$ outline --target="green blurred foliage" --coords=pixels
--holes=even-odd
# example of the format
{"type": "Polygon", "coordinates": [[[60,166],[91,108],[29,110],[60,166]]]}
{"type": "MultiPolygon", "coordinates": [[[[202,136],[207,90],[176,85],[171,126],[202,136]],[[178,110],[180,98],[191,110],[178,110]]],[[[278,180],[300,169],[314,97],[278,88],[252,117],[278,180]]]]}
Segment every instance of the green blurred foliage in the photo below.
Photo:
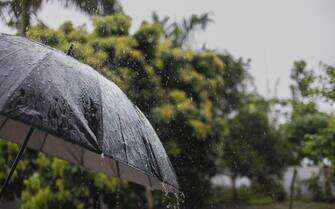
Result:
{"type": "MultiPolygon", "coordinates": [[[[40,25],[31,28],[27,33],[28,37],[66,52],[70,45],[75,44],[71,56],[90,65],[105,76],[115,82],[144,113],[151,121],[156,129],[170,156],[178,177],[181,189],[185,194],[185,208],[197,208],[203,206],[209,193],[210,179],[218,170],[215,162],[219,152],[218,146],[224,138],[224,134],[227,129],[226,115],[241,103],[241,99],[245,92],[244,83],[248,77],[246,72],[247,64],[243,60],[234,58],[230,55],[207,50],[195,51],[174,46],[169,38],[164,38],[163,28],[160,24],[144,22],[134,34],[129,33],[131,18],[120,13],[111,16],[101,17],[93,17],[94,31],[90,34],[82,28],[74,28],[70,22],[66,22],[56,30],[50,29],[40,25]]],[[[131,184],[91,172],[63,161],[39,154],[37,157],[26,159],[22,161],[36,166],[21,179],[13,178],[21,185],[16,192],[22,199],[22,208],[42,209],[47,208],[83,208],[98,207],[102,202],[110,208],[116,208],[118,203],[124,208],[132,208],[145,206],[143,187],[131,184]]],[[[154,194],[156,207],[164,207],[164,197],[160,193],[154,194]]],[[[3,146],[13,146],[2,142],[3,146]]],[[[14,157],[15,149],[9,157],[14,157]]],[[[26,169],[19,167],[18,172],[26,169]]]]}
{"type": "Polygon", "coordinates": [[[335,130],[334,115],[319,110],[317,99],[320,101],[325,98],[333,104],[334,84],[334,67],[327,65],[321,64],[323,71],[320,75],[316,75],[316,72],[307,68],[307,64],[303,61],[297,61],[293,65],[291,77],[294,82],[291,86],[292,96],[290,103],[292,108],[292,112],[288,122],[281,126],[281,137],[288,142],[288,147],[291,152],[291,159],[290,164],[299,166],[303,158],[307,158],[313,161],[314,164],[321,165],[321,174],[325,177],[321,181],[319,177],[313,177],[306,181],[307,186],[313,195],[313,200],[318,201],[333,201],[334,197],[332,193],[331,185],[335,183],[335,171],[334,167],[335,159],[335,142],[334,144],[335,130]]]}
{"type": "MultiPolygon", "coordinates": [[[[238,176],[247,176],[258,188],[258,194],[262,194],[266,196],[273,196],[276,180],[280,178],[285,168],[288,160],[289,152],[286,148],[284,143],[280,139],[274,125],[269,120],[269,103],[262,99],[255,96],[249,96],[245,105],[241,106],[236,113],[236,115],[229,120],[229,132],[224,142],[222,155],[223,163],[226,167],[227,173],[230,173],[232,180],[235,181],[238,176]]],[[[233,194],[232,198],[236,201],[239,199],[235,184],[233,181],[233,194]]]]}
{"type": "Polygon", "coordinates": [[[248,187],[243,185],[237,189],[238,199],[236,200],[232,197],[233,193],[229,187],[223,186],[215,186],[211,188],[211,194],[208,200],[208,204],[213,208],[220,208],[223,206],[229,208],[243,208],[247,206],[258,207],[258,206],[269,205],[277,201],[276,197],[280,197],[279,201],[285,200],[285,193],[281,185],[278,185],[276,196],[272,196],[260,194],[256,187],[248,187]]]}
{"type": "Polygon", "coordinates": [[[288,122],[282,126],[282,135],[287,139],[290,144],[290,148],[294,153],[295,164],[298,164],[302,158],[307,157],[314,160],[315,163],[322,162],[325,158],[334,162],[334,158],[335,154],[334,149],[334,115],[320,111],[316,102],[316,99],[326,98],[331,101],[332,99],[332,95],[335,91],[332,85],[334,84],[334,67],[327,65],[321,65],[324,72],[317,77],[316,73],[312,70],[307,69],[307,64],[303,61],[298,61],[294,63],[291,76],[294,82],[291,86],[292,96],[291,104],[292,108],[292,112],[288,122]]]}
{"type": "MultiPolygon", "coordinates": [[[[19,35],[25,36],[31,25],[33,19],[39,23],[39,24],[44,25],[43,21],[38,17],[37,13],[43,6],[43,4],[49,2],[46,0],[12,0],[8,1],[0,1],[0,17],[1,21],[5,22],[8,26],[16,28],[19,35]]],[[[61,5],[65,7],[75,7],[81,11],[87,14],[92,15],[109,15],[122,12],[123,11],[121,6],[117,0],[67,0],[65,1],[60,1],[61,5]]]]}
{"type": "MultiPolygon", "coordinates": [[[[20,195],[24,187],[24,183],[23,182],[26,177],[32,174],[32,173],[36,167],[34,161],[36,157],[36,153],[31,151],[27,151],[24,155],[24,159],[23,159],[18,163],[17,168],[13,175],[13,179],[6,189],[6,191],[4,194],[4,199],[12,199],[20,195]]],[[[0,141],[0,171],[1,169],[0,176],[0,182],[4,182],[6,177],[10,170],[10,164],[14,162],[15,157],[19,150],[19,148],[16,144],[10,143],[4,141],[0,141]]]]}
{"type": "MultiPolygon", "coordinates": [[[[241,59],[237,59],[228,54],[205,49],[195,51],[188,48],[182,43],[176,44],[171,37],[166,36],[167,32],[162,22],[158,21],[152,23],[144,22],[136,32],[130,34],[131,18],[121,13],[117,13],[111,16],[93,16],[94,31],[90,33],[81,27],[75,28],[70,22],[66,22],[56,30],[50,29],[42,25],[32,27],[27,34],[30,38],[66,52],[70,45],[74,45],[71,56],[91,66],[106,77],[115,82],[144,113],[153,124],[169,155],[177,174],[181,189],[185,193],[184,208],[196,209],[224,201],[239,201],[257,204],[285,200],[285,194],[277,181],[288,164],[297,164],[302,157],[307,156],[320,160],[326,157],[334,161],[334,123],[329,121],[329,116],[318,111],[314,102],[306,102],[306,98],[321,91],[315,90],[313,84],[316,77],[305,70],[306,63],[296,63],[292,76],[297,85],[292,85],[293,98],[291,102],[293,109],[290,120],[280,128],[269,118],[272,103],[255,94],[248,94],[246,90],[251,77],[247,72],[249,63],[241,59]],[[253,187],[237,189],[221,200],[216,191],[211,189],[211,177],[221,171],[229,173],[232,177],[245,176],[250,177],[253,187]]],[[[110,208],[144,208],[146,205],[143,187],[90,171],[63,161],[32,152],[27,152],[19,165],[12,182],[6,193],[7,200],[19,195],[22,200],[22,208],[40,209],[51,208],[99,208],[103,203],[110,208]]],[[[16,145],[0,141],[1,165],[0,179],[2,182],[18,149],[16,145]]],[[[166,207],[166,197],[158,192],[153,194],[155,207],[160,208],[166,207]]]]}
{"type": "Polygon", "coordinates": [[[171,40],[173,46],[178,47],[182,47],[188,44],[192,39],[194,34],[199,28],[203,30],[210,24],[208,23],[212,23],[213,21],[210,16],[211,16],[210,13],[204,13],[200,15],[196,15],[194,14],[189,18],[184,18],[181,23],[173,22],[169,22],[170,18],[168,17],[160,18],[158,14],[155,12],[152,13],[152,18],[153,22],[158,23],[162,26],[164,33],[165,37],[171,40]]]}
{"type": "Polygon", "coordinates": [[[304,181],[309,191],[311,191],[312,195],[312,200],[315,201],[319,202],[321,201],[325,201],[326,197],[326,196],[323,189],[322,185],[320,183],[320,177],[318,176],[314,176],[304,181]]]}

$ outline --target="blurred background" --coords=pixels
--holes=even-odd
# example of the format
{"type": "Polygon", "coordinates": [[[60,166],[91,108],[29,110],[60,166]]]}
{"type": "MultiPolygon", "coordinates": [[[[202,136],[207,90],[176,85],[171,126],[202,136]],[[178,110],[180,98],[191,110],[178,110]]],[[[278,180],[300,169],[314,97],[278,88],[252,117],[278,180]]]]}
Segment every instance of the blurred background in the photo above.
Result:
{"type": "MultiPolygon", "coordinates": [[[[288,1],[260,0],[248,1],[212,0],[208,1],[146,0],[141,1],[119,0],[0,0],[0,32],[25,36],[65,52],[74,43],[73,57],[89,65],[117,84],[151,121],[166,149],[175,168],[183,195],[168,195],[84,169],[61,160],[31,151],[26,152],[6,193],[6,199],[0,203],[0,208],[24,208],[28,209],[63,208],[185,208],[189,209],[214,208],[295,208],[326,209],[335,208],[335,176],[334,172],[335,150],[335,117],[333,104],[335,100],[335,2],[331,0],[304,0],[288,1]]],[[[0,183],[4,180],[18,149],[17,145],[0,140],[0,183]]]]}

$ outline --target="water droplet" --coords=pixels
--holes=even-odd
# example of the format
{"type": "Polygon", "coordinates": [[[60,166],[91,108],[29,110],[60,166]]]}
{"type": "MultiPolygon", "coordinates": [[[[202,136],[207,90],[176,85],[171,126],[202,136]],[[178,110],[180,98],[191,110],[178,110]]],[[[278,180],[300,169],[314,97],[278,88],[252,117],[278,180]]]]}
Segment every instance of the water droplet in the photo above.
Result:
{"type": "Polygon", "coordinates": [[[162,184],[162,186],[165,198],[166,197],[168,197],[168,190],[167,190],[165,185],[163,181],[162,184]]]}
{"type": "Polygon", "coordinates": [[[120,209],[120,186],[121,185],[117,184],[116,193],[116,208],[119,209],[120,209]]]}
{"type": "Polygon", "coordinates": [[[179,195],[178,193],[174,193],[176,200],[176,207],[174,208],[179,209],[180,209],[179,195]]]}

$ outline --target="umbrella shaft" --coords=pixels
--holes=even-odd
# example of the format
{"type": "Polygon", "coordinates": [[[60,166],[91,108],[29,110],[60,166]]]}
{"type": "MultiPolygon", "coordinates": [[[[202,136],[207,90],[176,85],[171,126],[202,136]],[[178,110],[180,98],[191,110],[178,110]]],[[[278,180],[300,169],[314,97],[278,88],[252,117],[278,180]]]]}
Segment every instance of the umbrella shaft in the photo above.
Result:
{"type": "Polygon", "coordinates": [[[5,190],[5,189],[10,181],[13,174],[17,166],[17,165],[21,158],[24,152],[30,138],[33,132],[34,128],[31,127],[24,141],[24,142],[20,148],[19,152],[16,157],[11,167],[9,174],[8,174],[4,183],[1,189],[0,194],[0,199],[1,199],[3,194],[5,190]]]}

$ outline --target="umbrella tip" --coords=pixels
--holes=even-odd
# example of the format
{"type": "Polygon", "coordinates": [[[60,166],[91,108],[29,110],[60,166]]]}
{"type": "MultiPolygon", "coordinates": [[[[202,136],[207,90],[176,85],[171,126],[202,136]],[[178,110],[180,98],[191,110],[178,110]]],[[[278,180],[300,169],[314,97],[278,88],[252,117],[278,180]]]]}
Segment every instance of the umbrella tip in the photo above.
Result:
{"type": "Polygon", "coordinates": [[[72,50],[73,52],[74,45],[72,42],[66,53],[66,55],[73,56],[72,50]]]}

